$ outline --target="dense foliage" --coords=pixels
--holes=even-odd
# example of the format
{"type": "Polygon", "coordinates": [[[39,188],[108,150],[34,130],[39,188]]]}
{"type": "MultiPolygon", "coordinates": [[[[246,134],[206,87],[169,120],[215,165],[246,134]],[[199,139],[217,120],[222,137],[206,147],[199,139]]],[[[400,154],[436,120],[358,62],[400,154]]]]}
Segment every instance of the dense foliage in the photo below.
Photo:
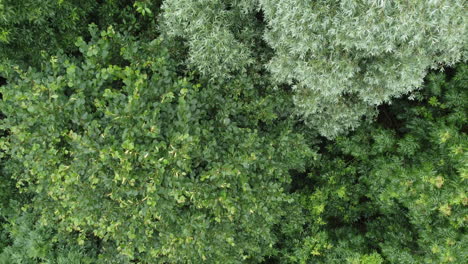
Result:
{"type": "MultiPolygon", "coordinates": [[[[285,255],[291,260],[308,260],[312,263],[337,263],[347,260],[351,263],[463,263],[467,256],[466,246],[468,237],[465,230],[468,210],[467,184],[468,160],[466,150],[468,146],[467,128],[466,124],[468,104],[468,66],[460,65],[453,76],[440,73],[428,75],[426,87],[413,101],[399,100],[382,110],[377,123],[364,126],[347,137],[340,137],[324,146],[320,152],[320,157],[313,165],[306,178],[302,178],[298,184],[302,203],[310,220],[308,235],[298,241],[298,247],[285,255]]],[[[298,238],[293,236],[292,241],[298,238]]],[[[284,260],[279,263],[288,263],[284,260]]]]}
{"type": "Polygon", "coordinates": [[[365,115],[369,118],[373,118],[375,106],[419,88],[428,68],[452,64],[466,57],[466,30],[466,8],[464,0],[440,1],[335,0],[331,1],[315,1],[293,0],[281,1],[257,0],[224,1],[220,0],[175,0],[163,2],[164,29],[168,34],[185,38],[189,47],[189,62],[201,72],[220,79],[258,64],[267,67],[274,82],[278,84],[287,83],[295,90],[295,103],[297,110],[307,123],[326,137],[333,137],[346,130],[358,126],[360,118],[365,115]]]}
{"type": "Polygon", "coordinates": [[[467,159],[468,69],[466,63],[466,5],[463,0],[405,1],[367,0],[363,1],[175,0],[156,1],[0,0],[0,263],[293,263],[462,263],[468,258],[467,213],[467,159]]]}

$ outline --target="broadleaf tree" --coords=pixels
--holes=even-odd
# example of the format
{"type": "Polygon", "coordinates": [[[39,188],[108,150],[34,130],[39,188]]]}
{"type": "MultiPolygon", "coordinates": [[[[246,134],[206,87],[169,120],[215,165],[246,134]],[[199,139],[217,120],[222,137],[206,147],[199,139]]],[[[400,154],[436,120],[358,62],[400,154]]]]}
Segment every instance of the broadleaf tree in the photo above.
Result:
{"type": "MultiPolygon", "coordinates": [[[[62,54],[52,58],[41,71],[17,69],[12,82],[2,88],[2,110],[8,118],[3,121],[2,128],[13,132],[3,141],[4,149],[11,157],[8,169],[21,191],[33,195],[31,203],[24,206],[38,212],[40,226],[55,226],[60,233],[78,233],[77,242],[79,246],[94,237],[106,241],[112,241],[123,260],[196,263],[205,260],[218,261],[229,259],[235,262],[262,260],[264,256],[273,253],[276,239],[273,229],[285,215],[284,207],[291,206],[292,201],[283,190],[289,183],[288,171],[292,169],[300,170],[304,168],[305,158],[314,155],[300,134],[291,132],[293,122],[292,118],[280,119],[273,104],[280,108],[293,102],[278,90],[261,97],[255,89],[241,91],[238,98],[223,96],[224,88],[191,83],[190,79],[179,77],[162,41],[141,42],[122,35],[110,28],[97,35],[88,43],[80,39],[77,44],[84,57],[79,61],[62,54]],[[261,122],[266,124],[261,128],[257,125],[261,122]]],[[[251,85],[247,79],[229,84],[234,88],[251,85]]]]}

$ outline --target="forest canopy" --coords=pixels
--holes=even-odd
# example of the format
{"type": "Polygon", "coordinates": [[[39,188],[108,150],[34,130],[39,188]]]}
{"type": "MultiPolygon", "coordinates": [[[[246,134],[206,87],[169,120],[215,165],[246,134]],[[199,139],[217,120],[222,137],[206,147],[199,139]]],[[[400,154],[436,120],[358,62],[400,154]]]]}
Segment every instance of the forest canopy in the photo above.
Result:
{"type": "Polygon", "coordinates": [[[463,263],[468,257],[467,215],[468,143],[467,2],[460,0],[405,1],[367,0],[301,1],[233,0],[0,0],[0,264],[68,263],[350,263],[354,264],[415,263],[463,263]]]}

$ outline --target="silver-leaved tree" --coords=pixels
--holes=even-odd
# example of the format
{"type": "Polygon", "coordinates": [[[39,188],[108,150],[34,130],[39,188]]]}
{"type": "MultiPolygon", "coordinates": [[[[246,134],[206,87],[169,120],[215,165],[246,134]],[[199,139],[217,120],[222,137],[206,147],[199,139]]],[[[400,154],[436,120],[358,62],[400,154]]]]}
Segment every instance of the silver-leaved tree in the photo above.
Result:
{"type": "Polygon", "coordinates": [[[169,35],[183,37],[189,49],[189,62],[193,67],[210,76],[229,78],[229,73],[265,67],[270,71],[272,80],[278,84],[287,84],[294,90],[296,110],[307,123],[326,137],[333,137],[347,130],[357,127],[363,116],[370,117],[375,115],[376,107],[419,88],[428,69],[449,65],[467,58],[466,45],[466,2],[462,0],[405,1],[369,0],[352,1],[348,0],[318,1],[296,0],[275,1],[269,0],[241,0],[237,1],[215,0],[174,0],[164,2],[164,20],[163,31],[169,35]]]}

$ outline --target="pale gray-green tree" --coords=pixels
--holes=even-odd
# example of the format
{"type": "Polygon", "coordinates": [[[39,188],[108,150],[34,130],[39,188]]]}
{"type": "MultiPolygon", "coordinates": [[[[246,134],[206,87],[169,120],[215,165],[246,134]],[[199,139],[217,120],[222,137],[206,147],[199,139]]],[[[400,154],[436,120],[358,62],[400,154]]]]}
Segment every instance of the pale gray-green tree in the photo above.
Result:
{"type": "Polygon", "coordinates": [[[218,0],[171,0],[164,3],[163,24],[162,29],[167,35],[182,37],[189,48],[188,63],[208,76],[229,78],[233,73],[266,67],[270,73],[273,84],[287,84],[294,90],[297,113],[311,126],[327,137],[333,137],[345,131],[356,127],[363,116],[373,117],[377,106],[420,88],[428,69],[449,65],[467,58],[466,43],[466,2],[462,0],[416,0],[412,1],[362,0],[335,0],[319,1],[297,0],[274,1],[270,0],[240,0],[236,1],[218,0]]]}

